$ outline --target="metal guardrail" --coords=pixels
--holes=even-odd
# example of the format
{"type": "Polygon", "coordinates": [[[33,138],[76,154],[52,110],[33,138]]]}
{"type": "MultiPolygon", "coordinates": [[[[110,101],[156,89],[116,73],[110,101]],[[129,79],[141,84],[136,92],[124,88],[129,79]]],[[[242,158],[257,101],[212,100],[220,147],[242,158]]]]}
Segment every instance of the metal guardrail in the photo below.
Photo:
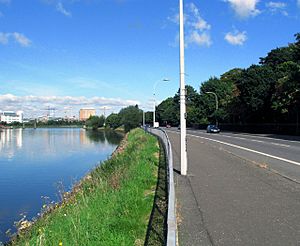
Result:
{"type": "Polygon", "coordinates": [[[165,147],[168,165],[169,182],[168,183],[168,204],[167,225],[167,246],[176,246],[177,238],[177,232],[176,215],[175,194],[174,174],[173,169],[173,160],[172,147],[169,139],[166,133],[163,129],[159,128],[146,128],[145,130],[159,137],[162,141],[165,147]]]}

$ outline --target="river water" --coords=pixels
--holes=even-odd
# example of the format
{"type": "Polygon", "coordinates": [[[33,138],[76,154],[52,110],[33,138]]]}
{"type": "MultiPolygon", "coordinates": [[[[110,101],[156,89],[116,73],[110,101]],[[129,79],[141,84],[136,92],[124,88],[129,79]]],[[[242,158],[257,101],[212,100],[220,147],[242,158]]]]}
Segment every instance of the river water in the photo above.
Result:
{"type": "Polygon", "coordinates": [[[81,178],[90,170],[102,161],[108,159],[123,137],[115,132],[99,131],[87,131],[77,128],[46,128],[44,129],[18,129],[0,130],[0,243],[7,241],[6,230],[11,229],[14,233],[14,222],[20,220],[24,215],[29,219],[36,217],[40,211],[43,204],[53,201],[59,201],[60,196],[59,193],[63,190],[70,190],[73,184],[81,178]]]}

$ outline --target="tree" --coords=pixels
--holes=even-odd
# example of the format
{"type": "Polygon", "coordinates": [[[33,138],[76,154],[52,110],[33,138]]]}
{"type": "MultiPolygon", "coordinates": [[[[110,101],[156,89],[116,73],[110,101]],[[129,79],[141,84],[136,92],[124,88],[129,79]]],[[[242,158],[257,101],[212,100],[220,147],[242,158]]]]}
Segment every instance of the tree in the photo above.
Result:
{"type": "Polygon", "coordinates": [[[119,115],[121,119],[121,123],[122,125],[123,123],[125,132],[131,131],[130,130],[140,126],[142,121],[142,112],[138,107],[138,105],[135,106],[129,106],[123,109],[119,112],[119,115]]]}
{"type": "Polygon", "coordinates": [[[106,123],[110,128],[115,129],[119,127],[120,125],[121,127],[121,120],[119,116],[119,114],[117,114],[113,113],[109,115],[106,120],[106,123]]]}
{"type": "Polygon", "coordinates": [[[153,122],[153,112],[152,111],[148,111],[146,112],[145,113],[145,124],[152,124],[153,122]]]}
{"type": "Polygon", "coordinates": [[[284,115],[293,111],[298,113],[300,104],[300,64],[290,61],[282,64],[278,66],[277,71],[279,78],[276,83],[275,88],[275,92],[272,97],[272,108],[274,109],[282,115],[284,115]]]}
{"type": "Polygon", "coordinates": [[[267,122],[270,118],[272,116],[271,103],[272,94],[274,91],[276,79],[276,75],[270,66],[265,65],[265,66],[252,65],[252,66],[242,72],[240,79],[236,85],[240,93],[236,102],[239,105],[235,105],[235,108],[240,107],[241,111],[240,111],[243,122],[247,122],[258,123],[267,122]]]}
{"type": "Polygon", "coordinates": [[[170,97],[165,100],[158,105],[157,108],[156,112],[158,120],[160,123],[160,125],[164,125],[169,124],[173,126],[177,126],[179,123],[179,108],[177,104],[176,106],[176,103],[173,98],[170,97]]]}
{"type": "Polygon", "coordinates": [[[214,121],[216,118],[219,122],[221,120],[223,121],[230,118],[228,113],[234,98],[237,94],[237,88],[235,84],[243,70],[239,69],[234,69],[222,75],[220,79],[213,77],[206,81],[202,83],[200,90],[200,94],[202,99],[200,104],[201,112],[202,116],[210,121],[214,121]],[[205,93],[208,92],[213,92],[217,94],[219,108],[217,112],[216,110],[215,96],[205,93]]]}
{"type": "Polygon", "coordinates": [[[105,121],[105,117],[102,115],[102,116],[98,117],[100,116],[90,116],[88,120],[86,122],[86,126],[93,129],[94,130],[100,127],[103,127],[105,121]]]}
{"type": "Polygon", "coordinates": [[[279,65],[285,62],[289,61],[293,61],[297,58],[295,58],[294,48],[294,44],[292,44],[287,47],[283,47],[274,49],[269,52],[267,56],[263,58],[260,58],[260,64],[264,65],[268,65],[274,68],[279,65]]]}

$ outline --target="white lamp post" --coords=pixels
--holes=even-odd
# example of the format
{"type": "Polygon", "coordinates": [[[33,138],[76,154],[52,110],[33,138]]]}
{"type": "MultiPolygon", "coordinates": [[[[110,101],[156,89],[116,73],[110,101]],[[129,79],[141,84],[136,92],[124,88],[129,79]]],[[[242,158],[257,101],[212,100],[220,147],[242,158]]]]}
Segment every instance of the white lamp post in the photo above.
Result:
{"type": "Polygon", "coordinates": [[[183,4],[183,0],[179,0],[179,13],[180,35],[180,40],[179,38],[180,44],[180,118],[181,140],[181,174],[186,176],[187,172],[187,148],[186,143],[187,145],[186,136],[186,117],[185,86],[185,74],[184,53],[184,25],[183,4]]]}
{"type": "Polygon", "coordinates": [[[153,118],[153,127],[156,127],[156,121],[155,117],[156,113],[155,115],[156,107],[156,103],[155,94],[156,88],[159,82],[167,82],[171,80],[164,78],[166,79],[162,79],[155,82],[153,89],[154,103],[153,118]]]}

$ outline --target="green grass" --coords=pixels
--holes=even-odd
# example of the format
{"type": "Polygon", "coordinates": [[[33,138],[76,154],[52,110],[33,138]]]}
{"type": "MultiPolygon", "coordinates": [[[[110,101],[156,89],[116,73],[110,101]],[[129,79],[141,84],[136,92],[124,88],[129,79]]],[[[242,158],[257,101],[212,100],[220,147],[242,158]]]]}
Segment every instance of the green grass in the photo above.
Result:
{"type": "Polygon", "coordinates": [[[152,209],[157,179],[157,171],[159,147],[156,138],[145,133],[139,129],[135,129],[129,133],[127,140],[125,142],[124,151],[122,151],[98,167],[80,183],[58,208],[53,209],[51,212],[47,212],[26,232],[20,233],[19,237],[12,242],[12,245],[68,245],[73,246],[80,245],[143,245],[145,240],[146,232],[150,214],[152,209]]]}

